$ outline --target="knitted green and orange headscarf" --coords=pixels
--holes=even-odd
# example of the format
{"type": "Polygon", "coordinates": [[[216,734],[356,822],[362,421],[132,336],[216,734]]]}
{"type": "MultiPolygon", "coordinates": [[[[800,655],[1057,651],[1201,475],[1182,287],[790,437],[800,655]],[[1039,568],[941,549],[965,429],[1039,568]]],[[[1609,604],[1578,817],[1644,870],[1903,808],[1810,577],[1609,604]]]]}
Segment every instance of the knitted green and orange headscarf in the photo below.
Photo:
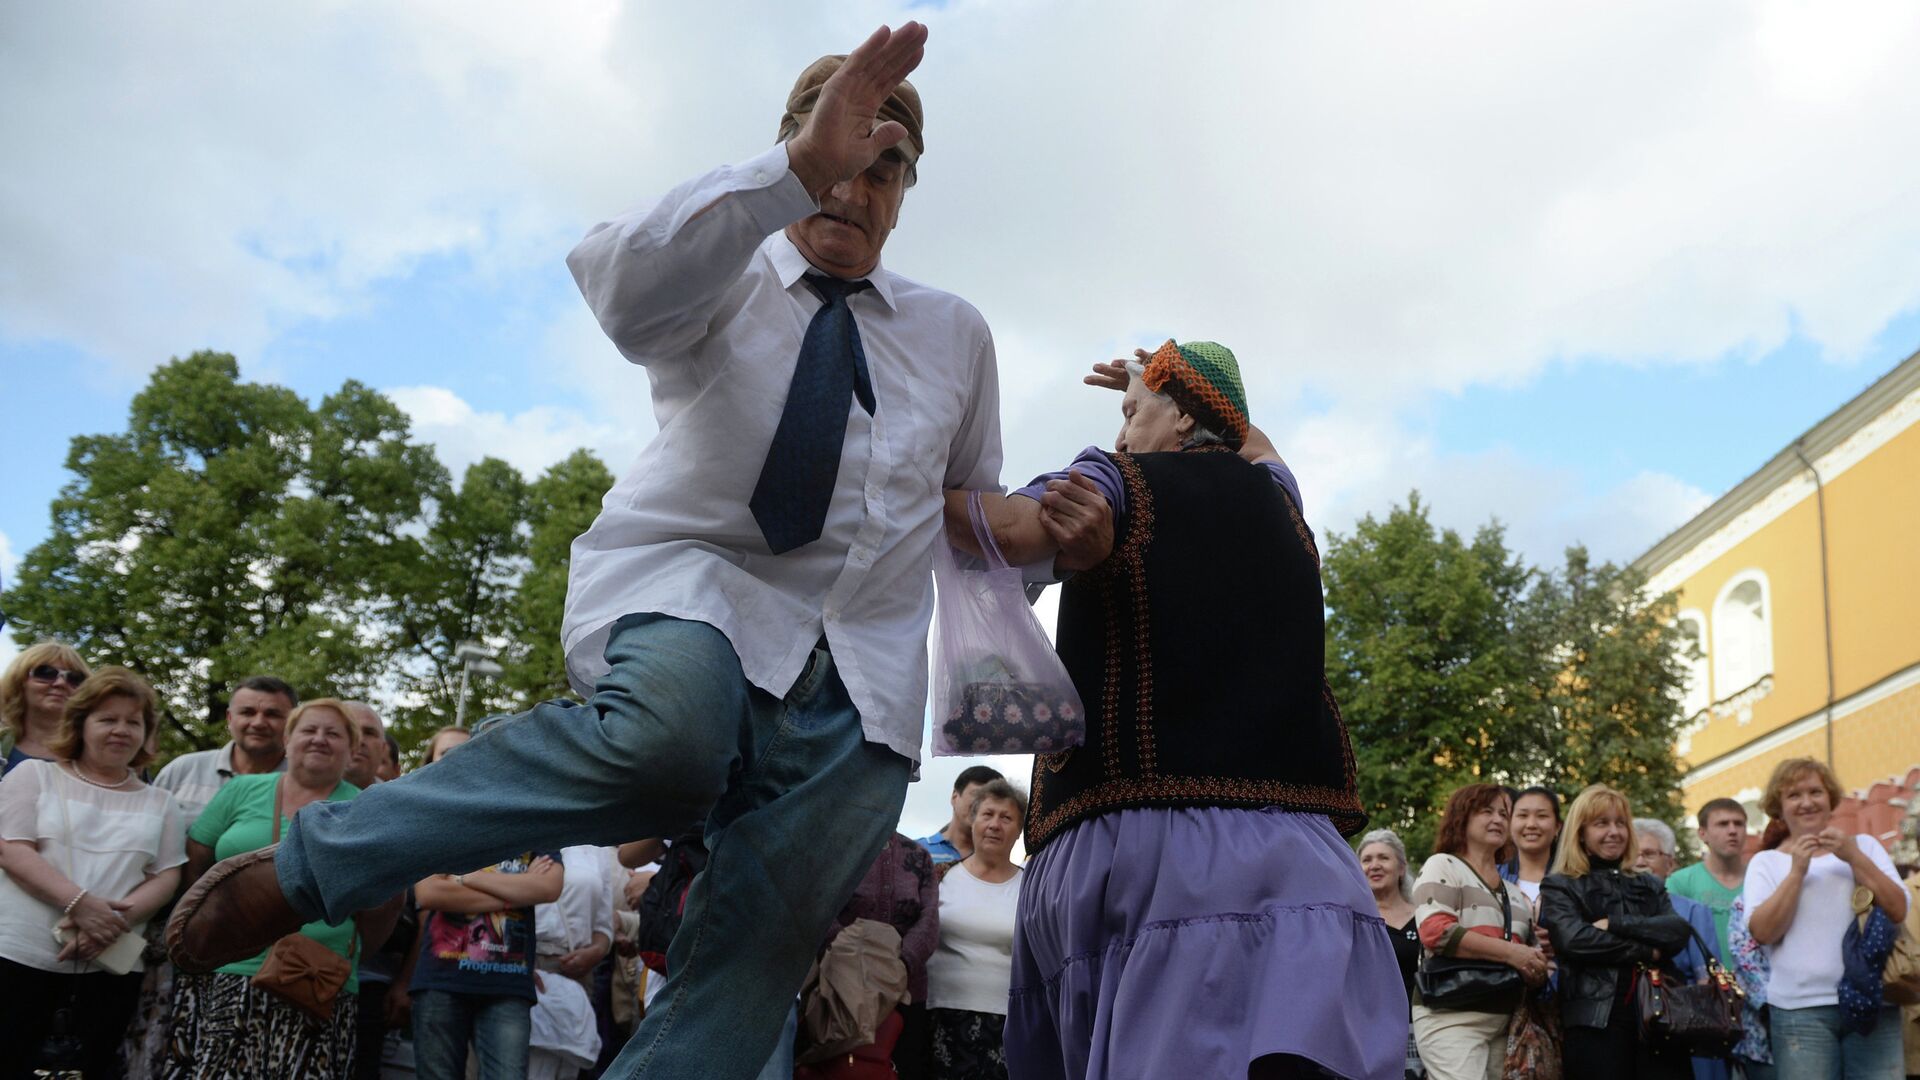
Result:
{"type": "Polygon", "coordinates": [[[1234,353],[1218,343],[1202,341],[1179,345],[1169,338],[1147,361],[1142,379],[1146,389],[1169,396],[1201,425],[1219,434],[1234,449],[1238,450],[1247,438],[1249,421],[1243,383],[1234,353]]]}

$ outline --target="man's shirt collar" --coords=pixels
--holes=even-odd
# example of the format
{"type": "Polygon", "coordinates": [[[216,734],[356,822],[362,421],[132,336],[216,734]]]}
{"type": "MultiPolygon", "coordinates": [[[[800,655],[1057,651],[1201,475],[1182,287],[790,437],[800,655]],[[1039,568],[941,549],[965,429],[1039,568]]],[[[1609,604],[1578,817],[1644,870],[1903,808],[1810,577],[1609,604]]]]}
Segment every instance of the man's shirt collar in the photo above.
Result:
{"type": "MultiPolygon", "coordinates": [[[[808,271],[818,273],[783,230],[776,234],[769,253],[783,288],[790,289],[808,271]]],[[[891,310],[897,311],[890,275],[885,271],[883,261],[877,261],[871,273],[866,276],[873,290],[891,310]]]]}

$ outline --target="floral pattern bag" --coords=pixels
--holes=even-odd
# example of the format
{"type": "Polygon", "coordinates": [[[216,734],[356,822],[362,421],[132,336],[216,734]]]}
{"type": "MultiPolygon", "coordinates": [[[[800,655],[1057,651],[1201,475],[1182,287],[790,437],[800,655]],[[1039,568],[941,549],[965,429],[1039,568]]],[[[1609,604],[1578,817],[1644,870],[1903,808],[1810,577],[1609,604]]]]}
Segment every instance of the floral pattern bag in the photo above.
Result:
{"type": "Polygon", "coordinates": [[[1020,569],[1007,564],[994,542],[977,493],[968,500],[976,537],[987,557],[975,561],[943,542],[935,544],[934,571],[937,604],[933,638],[934,755],[939,756],[1052,753],[1078,746],[1084,741],[1085,721],[1080,697],[1027,599],[1020,569]]]}

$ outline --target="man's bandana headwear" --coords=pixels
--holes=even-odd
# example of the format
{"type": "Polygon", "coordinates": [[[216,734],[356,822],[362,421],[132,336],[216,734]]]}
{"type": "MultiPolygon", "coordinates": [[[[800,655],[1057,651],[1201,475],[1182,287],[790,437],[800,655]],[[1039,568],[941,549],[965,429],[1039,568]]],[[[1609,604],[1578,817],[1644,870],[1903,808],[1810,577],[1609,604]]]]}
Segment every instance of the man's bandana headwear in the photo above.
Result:
{"type": "Polygon", "coordinates": [[[1202,341],[1181,345],[1170,339],[1148,359],[1142,379],[1148,390],[1169,395],[1182,410],[1193,416],[1200,425],[1220,435],[1233,449],[1239,449],[1247,439],[1249,424],[1244,388],[1235,354],[1218,343],[1202,341]]]}
{"type": "MultiPolygon", "coordinates": [[[[842,66],[847,58],[844,54],[824,56],[809,65],[799,76],[786,103],[786,110],[781,119],[778,140],[784,142],[796,135],[817,102],[821,89],[828,78],[842,66]]],[[[911,167],[924,152],[923,114],[920,96],[911,83],[903,80],[880,107],[876,123],[892,120],[906,127],[908,137],[893,148],[911,167]]]]}

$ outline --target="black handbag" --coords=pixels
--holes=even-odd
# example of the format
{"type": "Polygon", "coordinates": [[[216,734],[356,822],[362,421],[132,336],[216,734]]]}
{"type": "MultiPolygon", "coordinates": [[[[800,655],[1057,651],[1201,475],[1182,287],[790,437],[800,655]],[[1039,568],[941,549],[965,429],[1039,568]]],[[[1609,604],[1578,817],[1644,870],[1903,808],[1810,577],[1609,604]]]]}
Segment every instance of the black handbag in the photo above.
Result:
{"type": "MultiPolygon", "coordinates": [[[[1517,1006],[1524,989],[1524,981],[1518,969],[1499,961],[1454,957],[1426,956],[1416,973],[1415,984],[1422,1004],[1431,1009],[1508,1012],[1517,1006]]],[[[1502,940],[1506,940],[1511,928],[1510,902],[1504,883],[1500,891],[1502,915],[1502,940]]]]}
{"type": "Polygon", "coordinates": [[[1641,965],[1636,969],[1630,993],[1635,1004],[1642,1042],[1656,1049],[1674,1049],[1691,1057],[1722,1058],[1730,1054],[1742,1036],[1741,1012],[1744,993],[1698,933],[1690,927],[1691,936],[1699,944],[1709,970],[1705,983],[1675,983],[1656,966],[1641,965]]]}

